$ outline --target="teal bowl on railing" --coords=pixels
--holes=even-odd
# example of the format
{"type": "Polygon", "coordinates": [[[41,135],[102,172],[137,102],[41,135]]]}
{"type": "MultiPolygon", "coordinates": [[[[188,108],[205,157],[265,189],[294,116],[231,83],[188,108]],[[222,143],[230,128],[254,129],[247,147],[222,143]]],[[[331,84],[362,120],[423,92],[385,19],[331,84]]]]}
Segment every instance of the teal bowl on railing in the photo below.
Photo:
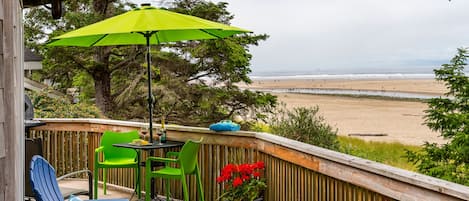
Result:
{"type": "Polygon", "coordinates": [[[217,131],[239,131],[240,129],[240,125],[229,120],[223,120],[217,123],[211,124],[209,127],[210,130],[217,131]]]}

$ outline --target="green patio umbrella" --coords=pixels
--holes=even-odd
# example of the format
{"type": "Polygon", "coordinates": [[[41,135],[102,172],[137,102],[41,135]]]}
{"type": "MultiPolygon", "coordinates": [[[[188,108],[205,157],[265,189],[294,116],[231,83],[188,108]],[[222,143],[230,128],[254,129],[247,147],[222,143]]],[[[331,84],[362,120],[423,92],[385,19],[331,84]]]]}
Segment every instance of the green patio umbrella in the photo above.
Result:
{"type": "Polygon", "coordinates": [[[162,43],[192,40],[225,38],[236,34],[251,32],[247,30],[215,22],[192,16],[177,13],[152,7],[148,4],[142,4],[142,6],[127,12],[75,30],[54,38],[47,44],[50,46],[79,46],[83,47],[100,46],[129,45],[134,45],[139,44],[147,46],[147,53],[148,89],[149,97],[148,101],[149,117],[150,142],[153,142],[152,115],[153,117],[153,102],[151,84],[151,73],[150,68],[151,64],[150,53],[150,45],[157,45],[162,43]]]}

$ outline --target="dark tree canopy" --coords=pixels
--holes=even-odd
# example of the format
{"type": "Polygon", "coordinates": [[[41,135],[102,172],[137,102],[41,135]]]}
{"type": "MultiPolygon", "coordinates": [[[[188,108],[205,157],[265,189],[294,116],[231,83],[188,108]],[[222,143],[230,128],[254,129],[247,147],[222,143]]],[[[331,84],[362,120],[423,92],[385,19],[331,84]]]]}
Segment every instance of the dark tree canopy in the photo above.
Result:
{"type": "MultiPolygon", "coordinates": [[[[276,97],[269,94],[238,89],[236,83],[251,83],[248,75],[251,71],[249,67],[251,56],[248,47],[268,38],[266,34],[245,34],[223,39],[170,43],[152,47],[153,93],[155,97],[155,119],[159,119],[163,114],[170,123],[202,126],[237,115],[248,116],[253,119],[265,117],[264,113],[269,113],[276,103],[276,97]]],[[[39,8],[29,10],[25,16],[25,32],[26,44],[44,57],[44,72],[33,77],[37,80],[48,79],[53,81],[55,87],[60,90],[72,87],[79,87],[83,101],[94,98],[96,104],[108,117],[116,119],[141,119],[147,117],[147,76],[145,67],[144,46],[124,46],[83,48],[77,47],[46,47],[44,44],[49,38],[121,13],[136,5],[114,1],[100,1],[70,0],[65,2],[66,14],[61,20],[53,21],[48,15],[47,10],[39,8]]],[[[177,0],[166,5],[166,9],[228,24],[234,17],[227,10],[227,3],[214,3],[201,0],[177,0]]]]}

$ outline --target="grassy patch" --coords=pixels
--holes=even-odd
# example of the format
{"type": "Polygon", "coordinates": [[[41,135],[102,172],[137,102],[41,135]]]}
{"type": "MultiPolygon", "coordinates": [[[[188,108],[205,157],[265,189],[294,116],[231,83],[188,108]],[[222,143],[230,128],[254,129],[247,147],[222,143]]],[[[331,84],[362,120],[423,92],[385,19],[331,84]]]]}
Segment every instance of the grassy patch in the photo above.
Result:
{"type": "Polygon", "coordinates": [[[341,148],[341,152],[374,161],[390,165],[396,167],[413,171],[416,171],[415,165],[407,161],[405,157],[405,150],[411,150],[416,151],[421,148],[418,146],[406,145],[396,142],[391,143],[383,142],[374,142],[362,140],[357,138],[342,136],[338,136],[341,148]]]}
{"type": "Polygon", "coordinates": [[[399,101],[418,102],[423,102],[425,103],[429,100],[425,99],[417,98],[395,97],[385,96],[373,95],[369,95],[361,94],[357,95],[351,94],[328,94],[314,93],[309,94],[305,93],[299,93],[289,92],[287,93],[296,94],[304,94],[311,95],[330,96],[342,97],[357,98],[363,98],[379,100],[399,101]]]}
{"type": "MultiPolygon", "coordinates": [[[[407,161],[405,157],[405,150],[419,151],[422,148],[418,146],[406,145],[396,142],[391,143],[385,142],[381,142],[367,141],[357,138],[353,137],[341,136],[337,136],[339,143],[340,148],[339,149],[340,152],[385,164],[396,167],[412,171],[416,171],[416,166],[412,163],[407,161]]],[[[256,123],[251,129],[257,132],[271,132],[270,125],[262,123],[256,123]]]]}

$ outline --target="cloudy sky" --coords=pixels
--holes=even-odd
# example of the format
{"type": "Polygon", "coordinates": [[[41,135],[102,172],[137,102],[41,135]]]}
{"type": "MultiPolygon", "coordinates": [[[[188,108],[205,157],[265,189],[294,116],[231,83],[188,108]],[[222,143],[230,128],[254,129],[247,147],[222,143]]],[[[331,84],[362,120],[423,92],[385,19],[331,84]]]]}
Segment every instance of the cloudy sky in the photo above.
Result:
{"type": "MultiPolygon", "coordinates": [[[[461,0],[406,0],[291,0],[287,1],[273,0],[231,0],[227,9],[236,16],[231,24],[260,33],[267,33],[271,37],[259,46],[250,48],[253,57],[251,67],[254,73],[294,71],[304,73],[349,73],[426,72],[430,73],[432,69],[448,61],[456,53],[456,47],[469,47],[469,0],[461,0]]],[[[157,6],[160,1],[150,0],[151,5],[157,6]]],[[[134,0],[139,3],[143,1],[134,0]]]]}

